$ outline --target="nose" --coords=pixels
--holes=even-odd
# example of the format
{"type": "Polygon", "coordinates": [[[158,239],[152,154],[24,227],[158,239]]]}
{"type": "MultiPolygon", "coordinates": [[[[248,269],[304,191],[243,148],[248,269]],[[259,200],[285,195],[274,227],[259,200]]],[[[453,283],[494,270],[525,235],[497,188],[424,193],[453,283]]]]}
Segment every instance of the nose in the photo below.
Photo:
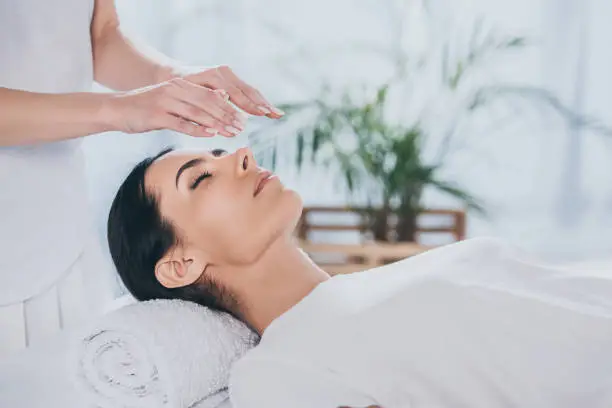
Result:
{"type": "Polygon", "coordinates": [[[251,149],[247,147],[244,147],[237,150],[235,154],[236,160],[237,173],[239,176],[248,173],[251,169],[256,167],[256,163],[252,153],[251,149]]]}

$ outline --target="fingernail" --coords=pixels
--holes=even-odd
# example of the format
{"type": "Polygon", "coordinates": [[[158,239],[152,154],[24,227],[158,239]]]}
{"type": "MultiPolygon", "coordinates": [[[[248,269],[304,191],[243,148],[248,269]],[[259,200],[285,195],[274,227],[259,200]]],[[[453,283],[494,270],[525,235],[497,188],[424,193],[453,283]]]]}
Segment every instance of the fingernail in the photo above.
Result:
{"type": "Polygon", "coordinates": [[[259,110],[265,114],[269,114],[273,112],[267,107],[266,106],[260,105],[259,107],[258,105],[258,110],[259,110]]]}
{"type": "Polygon", "coordinates": [[[235,120],[232,122],[234,126],[235,127],[241,130],[244,130],[244,124],[238,120],[235,120]]]}
{"type": "Polygon", "coordinates": [[[232,126],[226,126],[225,129],[228,132],[232,134],[236,135],[241,132],[240,131],[240,130],[232,126]]]}
{"type": "Polygon", "coordinates": [[[216,129],[210,128],[206,128],[205,131],[206,132],[212,135],[217,135],[218,131],[216,129]]]}
{"type": "Polygon", "coordinates": [[[275,107],[272,107],[271,109],[273,113],[277,114],[277,115],[281,116],[285,115],[285,112],[275,107]]]}

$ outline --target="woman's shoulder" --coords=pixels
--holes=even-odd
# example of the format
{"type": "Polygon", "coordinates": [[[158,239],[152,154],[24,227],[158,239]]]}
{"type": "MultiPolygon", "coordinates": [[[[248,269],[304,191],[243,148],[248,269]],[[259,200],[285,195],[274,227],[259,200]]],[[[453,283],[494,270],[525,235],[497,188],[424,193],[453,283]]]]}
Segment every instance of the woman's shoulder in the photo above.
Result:
{"type": "Polygon", "coordinates": [[[410,285],[417,285],[449,282],[453,282],[467,270],[480,269],[479,265],[490,265],[499,263],[502,259],[514,256],[516,249],[504,241],[496,238],[483,237],[470,239],[428,250],[424,252],[393,263],[355,273],[334,277],[338,286],[355,289],[361,289],[366,293],[374,291],[379,287],[400,289],[410,285]]]}
{"type": "Polygon", "coordinates": [[[458,260],[467,258],[471,259],[485,255],[489,256],[499,254],[503,252],[514,251],[515,249],[505,241],[501,239],[489,237],[479,237],[465,240],[432,248],[416,255],[411,256],[396,262],[359,272],[355,274],[347,275],[346,279],[357,278],[367,278],[368,276],[382,272],[404,271],[407,269],[424,268],[434,266],[438,266],[445,262],[451,261],[455,262],[458,260]]]}

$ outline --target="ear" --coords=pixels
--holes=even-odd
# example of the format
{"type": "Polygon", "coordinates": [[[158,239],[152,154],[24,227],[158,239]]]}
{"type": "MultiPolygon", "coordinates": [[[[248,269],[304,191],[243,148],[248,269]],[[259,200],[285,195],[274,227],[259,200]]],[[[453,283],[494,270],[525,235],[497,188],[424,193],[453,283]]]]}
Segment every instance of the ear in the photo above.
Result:
{"type": "Polygon", "coordinates": [[[197,281],[201,276],[207,265],[203,255],[195,251],[186,250],[180,247],[174,247],[163,257],[157,263],[155,269],[155,276],[160,283],[167,288],[177,288],[187,286],[197,281]]]}

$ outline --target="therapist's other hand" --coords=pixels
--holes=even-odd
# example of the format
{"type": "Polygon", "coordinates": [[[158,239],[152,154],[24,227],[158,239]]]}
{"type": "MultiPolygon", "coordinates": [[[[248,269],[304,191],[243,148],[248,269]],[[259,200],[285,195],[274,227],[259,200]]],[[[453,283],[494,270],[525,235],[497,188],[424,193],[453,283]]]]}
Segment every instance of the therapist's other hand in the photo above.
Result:
{"type": "Polygon", "coordinates": [[[274,106],[264,98],[260,92],[240,79],[228,66],[223,65],[213,68],[206,69],[200,72],[185,75],[184,78],[189,81],[205,87],[217,90],[223,90],[227,92],[231,101],[239,108],[250,114],[260,116],[266,116],[270,118],[277,119],[283,116],[284,112],[274,106]]]}
{"type": "Polygon", "coordinates": [[[141,133],[154,130],[169,129],[196,137],[210,137],[218,134],[228,137],[235,136],[243,130],[245,117],[228,103],[228,97],[225,92],[218,90],[212,90],[181,78],[175,78],[168,81],[152,86],[124,93],[114,94],[109,94],[109,99],[105,106],[105,115],[113,128],[126,133],[141,133]]]}

